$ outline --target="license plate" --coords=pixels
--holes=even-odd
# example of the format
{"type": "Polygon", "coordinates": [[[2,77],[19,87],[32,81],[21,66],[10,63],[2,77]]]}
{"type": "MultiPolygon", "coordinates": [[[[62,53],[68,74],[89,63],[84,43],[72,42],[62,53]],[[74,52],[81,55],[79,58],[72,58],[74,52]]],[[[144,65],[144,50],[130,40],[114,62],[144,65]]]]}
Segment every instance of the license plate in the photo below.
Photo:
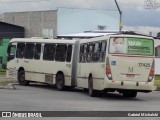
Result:
{"type": "Polygon", "coordinates": [[[126,77],[130,78],[134,78],[136,76],[133,74],[126,74],[126,77]]]}

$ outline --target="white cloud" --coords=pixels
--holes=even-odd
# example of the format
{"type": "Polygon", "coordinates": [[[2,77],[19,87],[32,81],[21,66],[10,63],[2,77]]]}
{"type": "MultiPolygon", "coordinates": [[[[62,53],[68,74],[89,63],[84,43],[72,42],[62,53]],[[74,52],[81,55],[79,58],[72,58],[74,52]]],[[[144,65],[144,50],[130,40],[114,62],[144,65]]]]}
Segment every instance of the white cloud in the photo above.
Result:
{"type": "MultiPolygon", "coordinates": [[[[99,1],[95,0],[52,0],[48,1],[34,2],[27,2],[22,3],[24,2],[16,3],[3,3],[3,1],[0,5],[0,12],[4,12],[19,11],[23,11],[46,10],[50,9],[52,10],[57,8],[58,7],[63,7],[80,8],[97,9],[109,9],[107,8],[111,9],[113,5],[113,9],[115,9],[115,4],[113,0],[97,0],[99,1]]],[[[19,0],[14,0],[14,1],[18,1],[19,0]]],[[[27,0],[30,1],[32,1],[32,0],[27,0]]],[[[9,0],[12,2],[13,2],[13,1],[9,0]]],[[[26,0],[24,0],[26,1],[28,1],[26,0]]],[[[34,0],[33,0],[33,1],[36,1],[34,0]]]]}

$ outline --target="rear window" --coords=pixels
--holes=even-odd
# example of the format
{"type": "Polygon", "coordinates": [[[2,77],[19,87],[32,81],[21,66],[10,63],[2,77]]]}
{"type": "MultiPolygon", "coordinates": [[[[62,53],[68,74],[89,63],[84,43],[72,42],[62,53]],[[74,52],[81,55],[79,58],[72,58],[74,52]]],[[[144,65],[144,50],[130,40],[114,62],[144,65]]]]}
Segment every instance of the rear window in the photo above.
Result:
{"type": "Polygon", "coordinates": [[[109,49],[110,53],[121,54],[136,55],[143,55],[150,56],[154,54],[154,48],[153,50],[154,46],[153,41],[152,39],[138,38],[129,38],[117,37],[113,37],[115,38],[110,38],[110,45],[109,49]]]}

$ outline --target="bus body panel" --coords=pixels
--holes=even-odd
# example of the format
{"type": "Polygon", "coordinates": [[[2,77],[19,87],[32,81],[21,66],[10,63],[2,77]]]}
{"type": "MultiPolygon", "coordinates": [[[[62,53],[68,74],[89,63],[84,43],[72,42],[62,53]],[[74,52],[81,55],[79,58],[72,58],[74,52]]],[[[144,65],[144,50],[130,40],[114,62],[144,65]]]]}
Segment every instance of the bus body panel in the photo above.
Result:
{"type": "Polygon", "coordinates": [[[105,69],[105,63],[94,64],[90,63],[79,63],[78,66],[78,72],[77,70],[78,75],[77,80],[79,88],[80,87],[88,88],[88,83],[89,75],[93,75],[92,76],[94,83],[94,88],[97,89],[101,90],[104,89],[104,85],[105,69]],[[86,67],[87,66],[89,67],[86,67]]]}
{"type": "Polygon", "coordinates": [[[124,81],[141,82],[147,82],[148,80],[149,75],[153,62],[153,57],[149,58],[141,56],[132,56],[118,55],[110,55],[109,58],[111,70],[113,78],[112,79],[116,81],[124,81]],[[136,59],[134,58],[136,57],[136,59]]]}

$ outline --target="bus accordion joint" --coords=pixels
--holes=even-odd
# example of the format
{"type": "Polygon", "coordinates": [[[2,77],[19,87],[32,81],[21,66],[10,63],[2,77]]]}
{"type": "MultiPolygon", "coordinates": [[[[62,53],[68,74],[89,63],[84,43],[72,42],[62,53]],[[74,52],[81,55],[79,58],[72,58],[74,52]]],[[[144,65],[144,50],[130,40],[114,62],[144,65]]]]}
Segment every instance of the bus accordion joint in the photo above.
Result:
{"type": "Polygon", "coordinates": [[[151,67],[148,79],[148,82],[151,82],[153,80],[154,76],[154,63],[153,61],[152,67],[151,67]]]}

